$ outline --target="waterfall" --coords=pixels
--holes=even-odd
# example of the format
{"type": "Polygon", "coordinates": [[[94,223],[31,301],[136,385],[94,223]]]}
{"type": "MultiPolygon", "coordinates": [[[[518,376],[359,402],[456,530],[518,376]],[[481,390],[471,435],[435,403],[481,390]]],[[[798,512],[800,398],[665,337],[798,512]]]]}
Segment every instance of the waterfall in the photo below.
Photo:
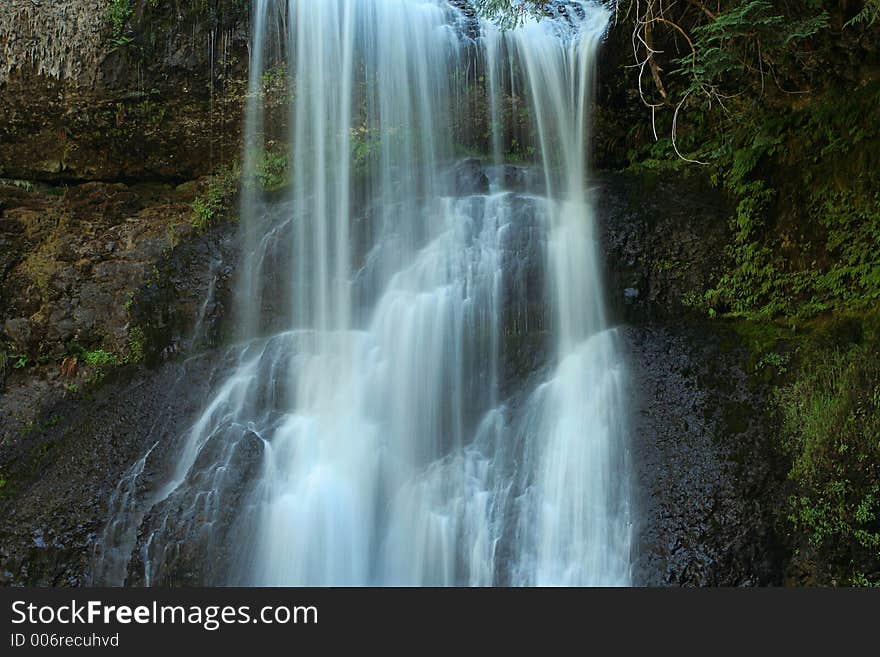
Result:
{"type": "Polygon", "coordinates": [[[592,2],[559,2],[549,17],[506,32],[474,20],[445,0],[255,0],[242,193],[242,256],[237,297],[238,339],[222,359],[230,371],[181,441],[175,465],[149,495],[132,496],[150,453],[132,467],[114,500],[139,499],[146,508],[124,510],[119,503],[103,540],[128,537],[111,552],[132,554],[127,572],[148,585],[165,581],[184,563],[202,562],[202,583],[260,585],[622,585],[630,583],[630,540],[623,362],[604,311],[588,181],[589,116],[597,51],[611,12],[592,2]],[[286,60],[292,101],[288,124],[290,185],[285,199],[265,195],[256,183],[267,126],[261,99],[261,82],[273,58],[286,60]],[[490,157],[486,162],[459,156],[481,103],[486,108],[490,157]],[[535,156],[535,166],[512,166],[503,161],[513,140],[535,156]],[[530,127],[513,132],[511,116],[527,112],[530,127]]]}

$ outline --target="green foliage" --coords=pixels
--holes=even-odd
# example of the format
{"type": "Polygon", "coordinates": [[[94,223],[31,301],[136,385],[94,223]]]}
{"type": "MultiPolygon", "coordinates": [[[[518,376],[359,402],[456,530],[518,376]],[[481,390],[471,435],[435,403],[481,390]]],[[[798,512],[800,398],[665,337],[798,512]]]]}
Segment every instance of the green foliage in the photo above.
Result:
{"type": "Polygon", "coordinates": [[[769,352],[760,358],[756,363],[755,368],[758,372],[772,367],[779,373],[782,374],[786,372],[790,357],[788,354],[781,354],[777,352],[769,352]]]}
{"type": "Polygon", "coordinates": [[[204,230],[221,214],[229,211],[232,207],[233,201],[239,189],[240,183],[240,172],[238,166],[223,166],[213,175],[208,178],[204,192],[192,201],[192,212],[190,220],[193,226],[200,230],[204,230]]]}
{"type": "Polygon", "coordinates": [[[272,192],[282,189],[288,182],[288,157],[282,152],[278,152],[266,149],[258,161],[256,174],[257,182],[260,187],[263,191],[272,192]]]}
{"type": "Polygon", "coordinates": [[[15,345],[10,345],[0,342],[0,374],[9,367],[20,370],[34,364],[28,353],[16,350],[15,345]]]}
{"type": "Polygon", "coordinates": [[[731,266],[706,297],[707,305],[719,312],[759,318],[788,317],[801,321],[830,310],[857,310],[873,306],[880,297],[880,95],[880,84],[874,83],[854,92],[833,93],[822,100],[797,110],[765,108],[739,130],[731,132],[727,148],[732,154],[718,165],[718,179],[739,202],[732,226],[733,240],[728,249],[731,266]]]}
{"type": "Polygon", "coordinates": [[[110,26],[111,34],[111,42],[114,48],[124,47],[132,43],[133,39],[124,33],[133,15],[133,9],[131,4],[131,0],[110,0],[109,4],[106,11],[106,20],[110,26]]]}
{"type": "MultiPolygon", "coordinates": [[[[134,327],[129,330],[127,346],[124,353],[120,355],[102,348],[89,350],[76,343],[69,344],[67,348],[68,356],[62,364],[62,373],[67,362],[74,359],[74,365],[70,370],[68,375],[72,375],[76,370],[77,363],[86,368],[85,382],[89,384],[96,385],[102,382],[111,370],[127,365],[134,365],[143,361],[146,349],[146,337],[142,328],[134,327]]],[[[64,386],[69,393],[75,393],[79,391],[79,387],[75,382],[64,386]]]]}
{"type": "Polygon", "coordinates": [[[267,67],[263,74],[263,93],[269,93],[275,92],[287,88],[287,67],[285,62],[280,62],[268,67],[267,67]]]}
{"type": "Polygon", "coordinates": [[[765,0],[751,0],[736,4],[710,21],[693,29],[691,34],[690,53],[676,61],[678,67],[673,73],[689,81],[679,92],[683,98],[695,92],[700,95],[717,99],[724,96],[723,91],[734,81],[742,84],[743,79],[763,74],[762,64],[767,63],[793,42],[812,36],[828,25],[828,15],[824,12],[804,18],[793,18],[780,14],[774,4],[765,0]]]}
{"type": "Polygon", "coordinates": [[[874,25],[880,17],[880,0],[867,0],[864,7],[860,13],[847,22],[846,26],[851,27],[859,25],[870,26],[874,25]]]}
{"type": "Polygon", "coordinates": [[[146,341],[146,337],[142,328],[138,327],[134,327],[129,331],[128,342],[128,350],[124,360],[128,364],[135,364],[143,361],[145,355],[146,341]]]}
{"type": "Polygon", "coordinates": [[[212,203],[205,197],[197,197],[192,204],[192,216],[191,221],[194,226],[199,229],[204,229],[210,224],[217,211],[212,203]]]}
{"type": "Polygon", "coordinates": [[[776,400],[783,422],[783,446],[792,463],[789,478],[792,488],[787,519],[794,534],[803,538],[800,557],[814,562],[814,569],[823,584],[880,585],[880,385],[880,324],[875,316],[860,329],[864,332],[856,343],[842,346],[815,344],[804,348],[799,375],[790,386],[778,392],[776,400]]]}
{"type": "Polygon", "coordinates": [[[352,168],[358,173],[364,172],[368,167],[373,158],[378,154],[381,147],[381,138],[377,136],[366,127],[362,126],[351,130],[352,168]]]}
{"type": "MultiPolygon", "coordinates": [[[[712,179],[728,193],[735,205],[725,272],[700,299],[688,299],[691,305],[700,306],[712,316],[729,315],[765,320],[781,317],[800,323],[826,311],[857,311],[874,305],[880,296],[880,82],[870,82],[857,89],[833,87],[811,102],[797,104],[763,103],[743,98],[730,107],[732,114],[719,132],[718,125],[707,121],[685,135],[679,145],[691,159],[706,159],[712,179]]],[[[678,157],[668,138],[630,152],[636,166],[670,172],[693,166],[678,157]]]]}
{"type": "Polygon", "coordinates": [[[81,364],[87,368],[88,374],[85,381],[90,384],[98,384],[104,379],[108,371],[123,364],[123,360],[113,353],[103,349],[89,350],[75,343],[70,343],[67,350],[69,355],[75,357],[77,363],[81,364]]]}
{"type": "Polygon", "coordinates": [[[82,351],[79,357],[84,364],[91,367],[117,366],[121,363],[120,359],[113,354],[102,349],[92,351],[82,351]]]}

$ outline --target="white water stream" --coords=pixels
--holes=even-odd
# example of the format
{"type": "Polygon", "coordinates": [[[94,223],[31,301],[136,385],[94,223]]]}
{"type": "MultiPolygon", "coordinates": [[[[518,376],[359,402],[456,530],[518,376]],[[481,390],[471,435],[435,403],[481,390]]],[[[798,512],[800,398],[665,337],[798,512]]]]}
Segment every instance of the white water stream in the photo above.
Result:
{"type": "Polygon", "coordinates": [[[611,13],[599,4],[567,2],[563,13],[505,32],[483,23],[479,38],[467,37],[467,18],[443,0],[255,0],[244,181],[255,176],[265,120],[259,93],[274,34],[280,31],[294,98],[289,131],[292,184],[288,200],[267,204],[250,184],[242,199],[242,262],[238,294],[239,344],[231,349],[232,370],[185,437],[168,480],[144,497],[131,494],[150,454],[134,465],[114,498],[118,503],[104,540],[118,544],[104,554],[96,580],[120,584],[135,549],[147,584],[159,582],[163,568],[181,553],[179,536],[202,541],[228,564],[219,583],[267,585],[628,585],[631,531],[622,361],[605,317],[588,182],[589,116],[597,51],[611,13]],[[484,165],[457,161],[453,117],[461,116],[461,81],[480,63],[494,159],[484,165]],[[528,389],[512,395],[506,363],[517,356],[516,325],[534,323],[522,271],[538,270],[548,363],[528,389]],[[517,101],[531,114],[539,185],[515,190],[503,160],[507,106],[517,101]],[[258,461],[244,477],[243,454],[257,444],[258,461]]]}

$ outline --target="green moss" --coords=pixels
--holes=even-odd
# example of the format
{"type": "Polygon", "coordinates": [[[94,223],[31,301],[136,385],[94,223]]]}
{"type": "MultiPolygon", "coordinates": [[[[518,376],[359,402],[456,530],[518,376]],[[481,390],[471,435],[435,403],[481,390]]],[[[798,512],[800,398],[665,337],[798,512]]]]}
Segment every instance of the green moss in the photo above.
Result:
{"type": "MultiPolygon", "coordinates": [[[[695,152],[691,156],[710,159],[709,173],[736,201],[736,211],[730,221],[731,239],[726,249],[726,269],[702,298],[689,300],[691,306],[700,306],[711,316],[734,316],[766,321],[781,317],[790,323],[802,323],[828,311],[853,312],[874,306],[880,295],[880,81],[856,89],[831,90],[813,102],[797,108],[785,105],[752,107],[751,114],[737,115],[740,124],[721,134],[698,130],[690,138],[711,150],[710,156],[695,152]]],[[[668,172],[690,166],[670,152],[668,143],[660,142],[651,148],[634,153],[636,168],[668,172]],[[666,161],[657,160],[665,150],[666,161]]]]}
{"type": "Polygon", "coordinates": [[[33,422],[29,422],[22,431],[22,435],[26,436],[35,433],[43,433],[55,427],[63,421],[63,417],[52,415],[49,419],[41,423],[33,422]]]}
{"type": "MultiPolygon", "coordinates": [[[[129,290],[126,295],[126,300],[123,304],[123,308],[128,312],[130,312],[134,306],[135,300],[135,294],[136,294],[134,290],[129,290]]],[[[173,226],[169,226],[169,230],[172,230],[173,226]]]]}
{"type": "Polygon", "coordinates": [[[772,377],[772,375],[782,374],[787,367],[791,350],[796,348],[799,343],[805,339],[805,335],[795,328],[771,322],[762,322],[739,319],[730,322],[731,327],[737,336],[736,345],[745,349],[748,354],[746,370],[753,374],[772,377]]]}
{"type": "Polygon", "coordinates": [[[723,0],[710,12],[694,13],[693,7],[664,7],[650,0],[646,10],[664,18],[653,32],[655,58],[662,72],[663,90],[646,74],[641,88],[646,100],[657,103],[649,129],[633,121],[627,135],[631,166],[665,175],[699,167],[735,202],[724,270],[702,299],[688,299],[711,316],[736,316],[765,321],[781,318],[798,324],[828,312],[856,312],[875,305],[880,295],[880,88],[876,68],[876,0],[870,0],[856,21],[841,4],[819,0],[802,0],[782,5],[761,0],[723,0]]]}

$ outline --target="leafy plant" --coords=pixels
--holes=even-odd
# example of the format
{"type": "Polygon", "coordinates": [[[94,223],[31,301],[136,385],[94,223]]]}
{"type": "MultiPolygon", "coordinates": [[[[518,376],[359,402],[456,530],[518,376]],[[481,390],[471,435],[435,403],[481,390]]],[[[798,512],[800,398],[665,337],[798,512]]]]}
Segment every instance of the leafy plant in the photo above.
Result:
{"type": "Polygon", "coordinates": [[[193,226],[201,231],[209,226],[218,215],[231,209],[233,200],[239,189],[240,181],[240,173],[237,165],[235,166],[223,166],[213,175],[208,178],[204,193],[194,199],[191,206],[192,212],[190,220],[193,226]]]}
{"type": "Polygon", "coordinates": [[[129,331],[128,342],[128,351],[125,357],[125,362],[129,364],[133,364],[141,362],[144,358],[146,345],[146,337],[142,328],[138,327],[134,327],[129,331]]]}
{"type": "Polygon", "coordinates": [[[880,584],[880,387],[880,341],[875,323],[861,328],[867,332],[861,344],[849,347],[813,347],[804,354],[799,375],[794,383],[777,394],[777,403],[783,419],[783,446],[793,461],[788,477],[792,485],[787,519],[795,536],[803,536],[802,555],[816,561],[820,583],[860,585],[880,584]]]}
{"type": "Polygon", "coordinates": [[[846,23],[847,28],[859,25],[870,26],[874,25],[880,17],[880,0],[867,0],[863,9],[854,17],[846,23]]]}
{"type": "Polygon", "coordinates": [[[102,349],[92,351],[82,351],[80,357],[83,363],[91,367],[116,366],[120,364],[120,360],[116,355],[102,349]]]}
{"type": "Polygon", "coordinates": [[[287,184],[288,174],[288,157],[282,152],[267,150],[262,153],[262,157],[259,159],[256,174],[257,182],[262,190],[267,191],[276,191],[282,188],[287,184]]]}
{"type": "Polygon", "coordinates": [[[110,26],[111,34],[111,42],[114,48],[118,48],[126,46],[133,42],[133,38],[124,33],[133,14],[133,10],[130,0],[110,0],[109,4],[106,11],[106,19],[110,26]]]}

